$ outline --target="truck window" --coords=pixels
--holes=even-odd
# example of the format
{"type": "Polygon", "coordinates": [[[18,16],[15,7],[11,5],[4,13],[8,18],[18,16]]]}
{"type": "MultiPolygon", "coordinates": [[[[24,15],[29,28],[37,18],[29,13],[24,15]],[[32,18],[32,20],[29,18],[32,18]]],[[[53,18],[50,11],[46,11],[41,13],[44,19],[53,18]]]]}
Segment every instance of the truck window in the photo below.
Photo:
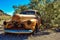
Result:
{"type": "Polygon", "coordinates": [[[24,11],[19,14],[22,14],[31,15],[35,15],[35,11],[24,11]]]}

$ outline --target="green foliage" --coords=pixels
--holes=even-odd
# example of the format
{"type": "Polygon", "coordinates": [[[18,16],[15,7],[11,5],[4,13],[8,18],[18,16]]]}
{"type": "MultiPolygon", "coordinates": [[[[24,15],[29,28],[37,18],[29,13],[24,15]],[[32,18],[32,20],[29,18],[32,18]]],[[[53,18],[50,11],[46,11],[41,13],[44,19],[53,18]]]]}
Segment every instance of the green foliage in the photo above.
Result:
{"type": "Polygon", "coordinates": [[[46,22],[46,27],[49,23],[50,26],[55,26],[56,25],[60,26],[60,1],[58,0],[52,1],[54,2],[48,2],[47,4],[47,0],[30,0],[30,5],[29,3],[26,7],[26,5],[20,6],[13,6],[14,10],[15,10],[14,15],[16,13],[20,13],[22,11],[30,9],[37,10],[40,12],[42,20],[44,20],[44,21],[43,24],[44,22],[43,26],[46,22]],[[47,25],[47,23],[48,23],[48,24],[47,25]]]}
{"type": "Polygon", "coordinates": [[[59,3],[60,1],[55,1],[55,2],[49,4],[45,7],[45,11],[44,11],[45,12],[45,16],[42,16],[43,17],[43,20],[45,19],[46,21],[48,21],[48,23],[50,23],[51,24],[51,26],[55,26],[56,27],[57,24],[59,26],[60,23],[60,7],[59,7],[60,6],[60,3],[59,3]],[[46,19],[45,18],[46,18],[46,19]]]}
{"type": "Polygon", "coordinates": [[[13,7],[15,11],[14,14],[16,13],[20,13],[20,12],[28,9],[28,7],[24,5],[22,6],[16,6],[14,5],[13,7]]]}

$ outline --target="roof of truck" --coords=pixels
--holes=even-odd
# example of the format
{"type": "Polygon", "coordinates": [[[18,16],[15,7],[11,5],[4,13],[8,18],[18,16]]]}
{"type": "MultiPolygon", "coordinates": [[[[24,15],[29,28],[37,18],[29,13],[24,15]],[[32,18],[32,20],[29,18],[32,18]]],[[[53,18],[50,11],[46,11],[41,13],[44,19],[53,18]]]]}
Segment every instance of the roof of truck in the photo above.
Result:
{"type": "Polygon", "coordinates": [[[24,10],[27,11],[33,11],[38,12],[38,10],[24,10]]]}

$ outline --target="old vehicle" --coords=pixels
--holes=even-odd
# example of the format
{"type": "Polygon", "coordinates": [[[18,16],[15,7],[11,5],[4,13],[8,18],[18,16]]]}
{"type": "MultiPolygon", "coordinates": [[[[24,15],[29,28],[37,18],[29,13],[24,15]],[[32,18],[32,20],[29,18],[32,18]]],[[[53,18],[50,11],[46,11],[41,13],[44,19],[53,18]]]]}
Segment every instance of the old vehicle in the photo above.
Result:
{"type": "Polygon", "coordinates": [[[22,11],[22,12],[18,14],[18,13],[13,15],[11,19],[12,20],[6,21],[4,21],[3,25],[4,23],[4,26],[5,32],[10,33],[32,33],[37,32],[39,28],[41,25],[41,17],[40,19],[39,14],[37,10],[24,10],[26,11],[22,11]]]}

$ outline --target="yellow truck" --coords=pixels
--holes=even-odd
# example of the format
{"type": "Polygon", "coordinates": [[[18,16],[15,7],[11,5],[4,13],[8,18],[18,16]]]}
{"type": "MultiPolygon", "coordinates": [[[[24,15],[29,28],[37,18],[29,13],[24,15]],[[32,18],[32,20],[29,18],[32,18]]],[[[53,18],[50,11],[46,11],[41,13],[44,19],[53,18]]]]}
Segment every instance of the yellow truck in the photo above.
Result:
{"type": "Polygon", "coordinates": [[[6,21],[3,22],[4,26],[4,31],[8,33],[33,33],[38,31],[41,25],[41,17],[39,16],[39,12],[36,10],[27,10],[23,11],[19,13],[13,15],[11,19],[12,20],[6,21]]]}

